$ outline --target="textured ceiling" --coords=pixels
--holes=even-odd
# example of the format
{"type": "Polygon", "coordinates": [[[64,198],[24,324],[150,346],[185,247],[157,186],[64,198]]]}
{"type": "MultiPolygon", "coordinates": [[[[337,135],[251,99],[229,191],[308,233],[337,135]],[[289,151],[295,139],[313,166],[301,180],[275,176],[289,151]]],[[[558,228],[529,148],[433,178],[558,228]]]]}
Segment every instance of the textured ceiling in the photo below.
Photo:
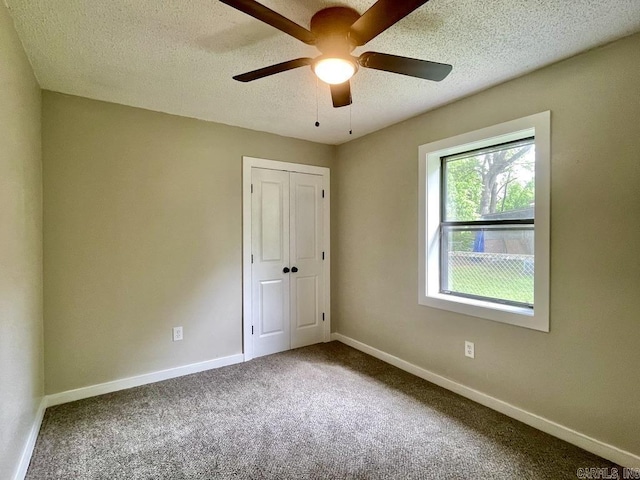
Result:
{"type": "MultiPolygon", "coordinates": [[[[640,31],[640,0],[432,0],[354,53],[370,50],[453,64],[453,74],[438,83],[362,68],[352,80],[353,107],[332,108],[328,86],[319,83],[319,125],[316,129],[316,79],[308,66],[245,84],[231,80],[233,75],[298,57],[318,55],[316,49],[214,0],[6,0],[39,82],[45,89],[331,144],[342,143],[601,44],[640,31]],[[353,135],[349,135],[350,113],[352,117],[353,135]]],[[[347,5],[363,13],[374,0],[335,2],[320,0],[264,0],[260,2],[308,28],[312,13],[329,6],[347,5]]]]}

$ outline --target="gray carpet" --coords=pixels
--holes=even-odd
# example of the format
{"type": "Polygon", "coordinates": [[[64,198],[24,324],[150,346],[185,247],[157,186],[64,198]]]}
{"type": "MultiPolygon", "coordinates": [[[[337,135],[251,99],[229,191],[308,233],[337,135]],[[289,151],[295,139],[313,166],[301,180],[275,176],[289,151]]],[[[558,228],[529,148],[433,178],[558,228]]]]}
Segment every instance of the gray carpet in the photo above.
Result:
{"type": "Polygon", "coordinates": [[[575,479],[578,467],[616,467],[611,463],[418,378],[335,341],[282,353],[240,364],[49,408],[46,412],[26,479],[280,479],[292,478],[363,479],[575,479]]]}

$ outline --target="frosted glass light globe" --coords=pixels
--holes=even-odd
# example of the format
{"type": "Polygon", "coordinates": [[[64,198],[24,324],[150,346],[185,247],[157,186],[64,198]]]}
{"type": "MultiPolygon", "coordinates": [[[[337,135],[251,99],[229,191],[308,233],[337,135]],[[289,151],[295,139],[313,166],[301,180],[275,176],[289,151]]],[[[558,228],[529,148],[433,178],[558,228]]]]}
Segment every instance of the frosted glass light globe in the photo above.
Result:
{"type": "Polygon", "coordinates": [[[348,60],[340,58],[325,58],[318,61],[313,65],[313,69],[316,75],[323,81],[329,84],[340,84],[345,82],[351,78],[356,72],[356,67],[354,63],[348,60]]]}

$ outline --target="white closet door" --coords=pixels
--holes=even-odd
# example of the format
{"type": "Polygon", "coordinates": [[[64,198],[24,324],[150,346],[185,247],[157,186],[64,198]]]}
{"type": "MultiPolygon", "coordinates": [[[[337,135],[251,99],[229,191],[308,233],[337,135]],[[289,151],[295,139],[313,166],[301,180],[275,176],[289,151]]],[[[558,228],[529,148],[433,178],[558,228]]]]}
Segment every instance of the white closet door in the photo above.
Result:
{"type": "Polygon", "coordinates": [[[290,349],[290,274],[282,271],[290,266],[290,213],[289,209],[290,199],[290,172],[252,168],[253,193],[252,198],[252,253],[253,257],[251,286],[252,292],[252,316],[254,351],[256,357],[290,349]]]}
{"type": "Polygon", "coordinates": [[[291,349],[322,342],[323,340],[323,307],[324,303],[323,252],[323,218],[322,177],[318,175],[290,173],[290,257],[291,271],[290,275],[291,329],[291,349]]]}

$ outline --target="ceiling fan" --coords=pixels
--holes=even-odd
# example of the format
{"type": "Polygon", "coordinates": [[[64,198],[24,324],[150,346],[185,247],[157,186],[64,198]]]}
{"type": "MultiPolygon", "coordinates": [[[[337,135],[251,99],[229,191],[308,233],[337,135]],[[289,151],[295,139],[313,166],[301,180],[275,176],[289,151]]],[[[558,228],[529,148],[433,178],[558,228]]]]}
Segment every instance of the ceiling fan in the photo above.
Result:
{"type": "Polygon", "coordinates": [[[429,0],[379,0],[362,15],[353,9],[346,7],[332,7],[319,10],[311,19],[309,30],[253,0],[219,0],[224,3],[267,24],[276,28],[309,45],[315,45],[322,54],[315,58],[299,58],[263,68],[232,77],[237,81],[248,82],[293,69],[305,66],[310,66],[319,79],[329,84],[334,108],[352,104],[350,78],[358,71],[358,66],[391,72],[434,81],[441,81],[452,71],[452,65],[375,52],[366,52],[358,57],[351,56],[351,52],[357,47],[362,46],[427,2],[429,0]]]}

